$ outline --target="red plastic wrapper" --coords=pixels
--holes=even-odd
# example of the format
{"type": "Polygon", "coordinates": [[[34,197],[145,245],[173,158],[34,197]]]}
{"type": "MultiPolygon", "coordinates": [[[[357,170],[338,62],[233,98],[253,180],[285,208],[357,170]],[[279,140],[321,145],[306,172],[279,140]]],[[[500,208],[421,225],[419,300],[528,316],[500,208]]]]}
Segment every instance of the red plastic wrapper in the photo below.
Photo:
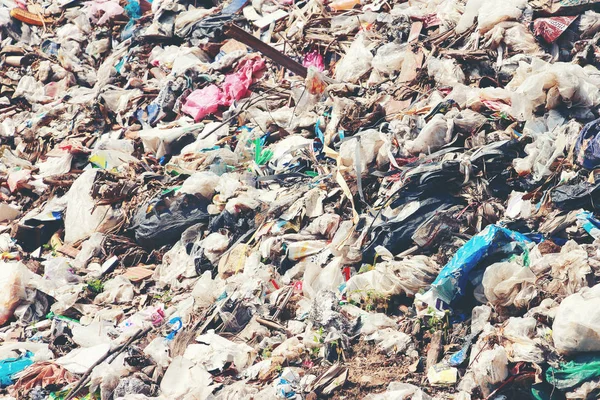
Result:
{"type": "Polygon", "coordinates": [[[578,16],[563,16],[561,17],[539,18],[534,21],[534,33],[537,35],[542,37],[547,43],[552,43],[562,35],[562,34],[571,24],[578,16]]]}

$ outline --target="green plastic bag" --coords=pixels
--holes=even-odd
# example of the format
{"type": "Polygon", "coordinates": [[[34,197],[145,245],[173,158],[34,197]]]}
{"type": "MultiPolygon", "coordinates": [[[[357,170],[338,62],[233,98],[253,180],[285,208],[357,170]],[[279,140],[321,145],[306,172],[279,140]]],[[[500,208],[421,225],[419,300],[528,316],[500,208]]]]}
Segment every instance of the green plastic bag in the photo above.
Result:
{"type": "Polygon", "coordinates": [[[600,353],[594,353],[590,354],[582,355],[566,363],[560,364],[558,368],[550,367],[546,372],[546,380],[558,389],[568,389],[576,386],[594,378],[600,377],[600,353]]]}

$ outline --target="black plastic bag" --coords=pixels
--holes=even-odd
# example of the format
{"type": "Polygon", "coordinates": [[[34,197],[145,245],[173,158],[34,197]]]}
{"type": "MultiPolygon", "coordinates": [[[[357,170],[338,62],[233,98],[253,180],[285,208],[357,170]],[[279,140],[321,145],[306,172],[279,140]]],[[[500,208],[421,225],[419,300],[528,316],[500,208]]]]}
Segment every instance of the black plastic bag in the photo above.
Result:
{"type": "Polygon", "coordinates": [[[208,215],[207,211],[208,201],[189,194],[185,194],[171,199],[156,199],[146,206],[139,209],[134,218],[132,229],[135,231],[135,238],[138,244],[147,248],[157,248],[167,244],[172,244],[179,240],[183,232],[190,226],[203,222],[208,222],[208,215]]]}
{"type": "Polygon", "coordinates": [[[577,140],[574,151],[575,155],[575,161],[584,168],[593,169],[600,165],[600,119],[597,119],[585,125],[581,131],[577,140]]]}
{"type": "Polygon", "coordinates": [[[587,181],[583,181],[575,184],[568,184],[559,186],[552,190],[551,195],[551,199],[557,208],[564,210],[573,210],[581,208],[587,209],[589,210],[600,209],[600,183],[596,183],[592,184],[587,181]]]}

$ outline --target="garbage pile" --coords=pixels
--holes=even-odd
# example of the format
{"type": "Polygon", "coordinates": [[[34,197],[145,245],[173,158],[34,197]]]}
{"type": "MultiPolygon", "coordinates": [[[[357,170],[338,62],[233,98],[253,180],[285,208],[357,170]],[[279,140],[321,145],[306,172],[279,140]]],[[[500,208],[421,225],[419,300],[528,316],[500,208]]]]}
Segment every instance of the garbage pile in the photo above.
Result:
{"type": "Polygon", "coordinates": [[[370,399],[587,399],[600,397],[600,222],[595,213],[600,210],[600,4],[598,0],[406,0],[254,0],[196,1],[172,0],[0,1],[0,389],[5,399],[370,399]]]}

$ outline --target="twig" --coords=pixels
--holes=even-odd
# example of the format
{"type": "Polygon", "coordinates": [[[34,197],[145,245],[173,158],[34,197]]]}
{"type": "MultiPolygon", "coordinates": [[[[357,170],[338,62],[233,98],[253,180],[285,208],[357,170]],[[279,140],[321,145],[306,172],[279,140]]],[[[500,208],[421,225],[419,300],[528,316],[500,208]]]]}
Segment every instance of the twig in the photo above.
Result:
{"type": "Polygon", "coordinates": [[[139,330],[130,338],[122,345],[114,349],[109,351],[106,355],[102,357],[93,364],[85,373],[81,378],[75,387],[69,392],[65,398],[65,400],[71,400],[89,381],[89,377],[95,367],[106,360],[110,357],[114,355],[109,362],[111,362],[122,352],[137,339],[142,337],[146,335],[149,331],[153,329],[153,326],[149,327],[144,330],[139,330]]]}

